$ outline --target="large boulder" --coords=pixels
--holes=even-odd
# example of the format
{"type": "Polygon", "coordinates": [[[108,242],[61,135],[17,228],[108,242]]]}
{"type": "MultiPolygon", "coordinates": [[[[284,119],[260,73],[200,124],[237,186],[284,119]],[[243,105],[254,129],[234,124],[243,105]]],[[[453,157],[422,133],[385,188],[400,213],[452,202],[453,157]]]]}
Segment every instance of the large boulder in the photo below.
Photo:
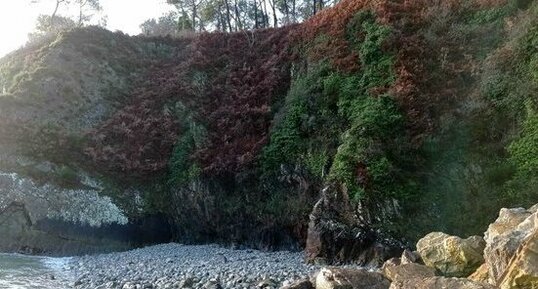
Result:
{"type": "Polygon", "coordinates": [[[390,285],[390,281],[383,276],[382,274],[361,269],[330,268],[323,268],[318,274],[316,278],[316,289],[388,289],[390,285]]]}
{"type": "Polygon", "coordinates": [[[494,283],[490,280],[489,275],[489,269],[487,264],[485,263],[484,263],[472,274],[467,278],[469,279],[476,282],[490,283],[494,283]]]}
{"type": "Polygon", "coordinates": [[[527,210],[521,208],[511,209],[501,209],[498,217],[496,221],[490,225],[485,235],[486,245],[484,252],[484,257],[489,270],[489,276],[494,284],[499,284],[501,278],[503,274],[507,269],[510,262],[521,245],[538,226],[537,218],[538,214],[534,208],[527,210]]]}
{"type": "MultiPolygon", "coordinates": [[[[525,241],[519,248],[515,256],[511,261],[508,267],[505,271],[501,279],[500,284],[500,289],[514,289],[518,288],[525,289],[538,288],[538,230],[535,230],[531,235],[527,237],[525,241]]],[[[533,218],[538,218],[535,214],[533,218]]]]}
{"type": "Polygon", "coordinates": [[[417,242],[417,249],[425,264],[430,267],[437,269],[442,275],[452,277],[466,277],[475,271],[480,265],[484,263],[483,252],[485,245],[484,240],[478,236],[474,236],[464,239],[439,232],[435,232],[429,234],[417,242]]]}
{"type": "Polygon", "coordinates": [[[395,266],[384,266],[383,270],[383,274],[390,280],[394,282],[399,281],[416,278],[421,278],[434,277],[436,273],[434,269],[423,265],[413,263],[404,264],[395,266]]]}
{"type": "Polygon", "coordinates": [[[373,231],[361,219],[351,205],[347,193],[333,186],[329,186],[323,190],[321,199],[316,203],[310,216],[305,252],[307,261],[311,263],[326,264],[334,264],[351,263],[369,266],[381,266],[383,262],[392,257],[397,256],[403,251],[403,247],[400,243],[373,231]]]}
{"type": "Polygon", "coordinates": [[[393,282],[390,287],[390,289],[495,289],[495,287],[491,285],[483,283],[475,282],[467,279],[461,278],[432,277],[427,278],[419,278],[409,279],[393,282]]]}

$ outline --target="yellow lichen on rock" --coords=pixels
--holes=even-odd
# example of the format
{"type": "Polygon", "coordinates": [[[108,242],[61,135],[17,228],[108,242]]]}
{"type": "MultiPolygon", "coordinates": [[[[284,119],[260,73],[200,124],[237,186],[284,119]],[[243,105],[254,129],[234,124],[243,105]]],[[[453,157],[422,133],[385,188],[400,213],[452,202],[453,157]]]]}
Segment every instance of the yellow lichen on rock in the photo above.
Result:
{"type": "Polygon", "coordinates": [[[435,232],[427,235],[417,243],[417,249],[425,264],[430,267],[437,269],[443,276],[458,277],[466,277],[475,271],[480,265],[484,263],[483,252],[485,245],[484,240],[478,236],[473,236],[466,239],[463,239],[440,232],[435,232]]]}

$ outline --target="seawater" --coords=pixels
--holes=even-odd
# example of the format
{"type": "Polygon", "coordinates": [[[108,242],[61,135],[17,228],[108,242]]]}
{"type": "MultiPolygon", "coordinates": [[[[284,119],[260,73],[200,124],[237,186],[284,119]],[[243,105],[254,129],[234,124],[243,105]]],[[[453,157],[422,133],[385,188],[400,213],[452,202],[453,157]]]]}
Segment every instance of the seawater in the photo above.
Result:
{"type": "Polygon", "coordinates": [[[71,277],[69,273],[68,266],[70,258],[55,258],[31,256],[16,254],[0,254],[0,289],[68,289],[71,281],[71,277]]]}

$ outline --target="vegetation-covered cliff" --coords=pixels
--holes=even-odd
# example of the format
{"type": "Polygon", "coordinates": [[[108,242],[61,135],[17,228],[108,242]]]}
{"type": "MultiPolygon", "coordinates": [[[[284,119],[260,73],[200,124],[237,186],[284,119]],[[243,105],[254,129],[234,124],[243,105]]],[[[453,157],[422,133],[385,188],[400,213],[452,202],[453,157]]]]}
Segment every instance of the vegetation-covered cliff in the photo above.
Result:
{"type": "Polygon", "coordinates": [[[87,177],[99,184],[90,189],[110,197],[131,220],[147,215],[162,214],[171,220],[176,239],[186,241],[222,241],[274,248],[305,245],[309,215],[323,188],[330,186],[343,197],[360,224],[402,240],[414,241],[433,229],[464,236],[478,233],[494,219],[500,206],[528,206],[536,202],[538,178],[538,122],[536,96],[538,89],[538,4],[528,0],[375,1],[343,0],[333,8],[324,10],[304,23],[281,28],[229,33],[204,33],[177,39],[132,37],[95,28],[74,29],[26,47],[0,60],[0,148],[1,171],[12,172],[63,189],[88,189],[87,177]]]}

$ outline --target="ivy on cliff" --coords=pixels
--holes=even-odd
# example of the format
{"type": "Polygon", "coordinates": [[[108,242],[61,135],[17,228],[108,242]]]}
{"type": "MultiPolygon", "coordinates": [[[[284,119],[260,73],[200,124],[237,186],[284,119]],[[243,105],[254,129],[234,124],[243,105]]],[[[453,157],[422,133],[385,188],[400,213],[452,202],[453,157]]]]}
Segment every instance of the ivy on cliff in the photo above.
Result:
{"type": "MultiPolygon", "coordinates": [[[[307,168],[310,174],[326,181],[337,182],[345,186],[353,200],[374,196],[403,198],[411,192],[400,184],[401,178],[398,174],[399,162],[394,144],[405,137],[403,127],[403,117],[394,99],[384,92],[395,81],[393,53],[384,49],[383,45],[391,35],[391,30],[388,26],[377,23],[375,15],[368,11],[362,11],[355,15],[348,24],[345,33],[350,47],[357,51],[360,60],[358,72],[342,71],[329,62],[322,60],[313,64],[293,82],[279,122],[275,125],[271,134],[271,143],[263,150],[262,163],[264,172],[277,173],[280,165],[297,165],[307,168]]],[[[324,45],[326,37],[321,36],[312,43],[324,45]]],[[[308,51],[318,51],[311,46],[308,51]]]]}

